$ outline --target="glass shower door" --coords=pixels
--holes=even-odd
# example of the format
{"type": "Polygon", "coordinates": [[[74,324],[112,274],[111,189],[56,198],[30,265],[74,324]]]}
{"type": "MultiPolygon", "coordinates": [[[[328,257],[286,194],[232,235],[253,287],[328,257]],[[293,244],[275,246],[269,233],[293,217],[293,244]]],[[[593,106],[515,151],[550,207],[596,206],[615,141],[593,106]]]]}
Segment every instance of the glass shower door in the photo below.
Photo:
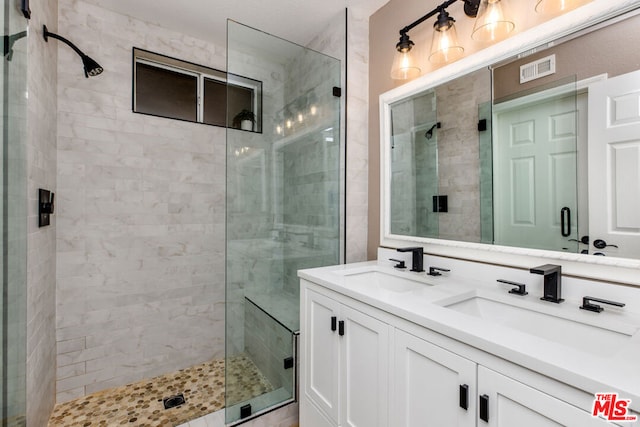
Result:
{"type": "Polygon", "coordinates": [[[226,234],[226,420],[229,424],[258,414],[296,399],[296,346],[299,327],[299,281],[296,270],[340,263],[340,229],[340,94],[341,68],[338,60],[229,20],[227,50],[229,81],[257,81],[261,90],[253,92],[252,101],[239,111],[234,110],[233,93],[228,93],[226,234]],[[246,106],[255,114],[254,122],[237,127],[237,118],[251,118],[246,106]]]}
{"type": "Polygon", "coordinates": [[[390,193],[390,230],[391,234],[439,238],[439,215],[437,206],[439,191],[438,162],[438,127],[435,91],[428,91],[413,98],[396,103],[391,106],[392,136],[391,153],[389,154],[391,183],[390,193]]]}
{"type": "Polygon", "coordinates": [[[2,143],[0,181],[0,223],[2,256],[0,262],[2,273],[2,286],[0,306],[0,328],[2,336],[0,347],[0,425],[5,426],[26,426],[26,232],[26,142],[26,62],[27,47],[26,30],[27,22],[20,14],[14,2],[5,1],[1,12],[5,39],[5,55],[0,63],[2,102],[2,143]]]}

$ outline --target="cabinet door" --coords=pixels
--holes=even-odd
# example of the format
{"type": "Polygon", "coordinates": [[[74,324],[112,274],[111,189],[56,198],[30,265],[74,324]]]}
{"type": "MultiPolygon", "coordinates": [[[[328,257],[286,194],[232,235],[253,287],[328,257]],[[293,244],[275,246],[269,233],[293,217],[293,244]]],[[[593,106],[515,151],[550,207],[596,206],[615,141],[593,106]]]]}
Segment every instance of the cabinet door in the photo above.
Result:
{"type": "MultiPolygon", "coordinates": [[[[611,424],[599,418],[594,418],[590,413],[526,385],[481,366],[478,366],[478,382],[479,398],[488,397],[487,417],[488,421],[478,419],[478,427],[508,427],[519,426],[526,427],[530,426],[540,427],[555,426],[598,427],[611,426],[611,424]]],[[[479,417],[483,416],[482,403],[479,403],[479,417]]]]}
{"type": "Polygon", "coordinates": [[[395,332],[395,360],[391,376],[393,384],[393,401],[390,411],[390,417],[395,427],[436,427],[475,426],[476,418],[476,363],[452,353],[428,342],[399,330],[395,332]]]}
{"type": "Polygon", "coordinates": [[[389,334],[390,326],[376,319],[356,310],[343,306],[341,318],[344,322],[344,335],[340,337],[341,343],[341,390],[342,400],[340,425],[351,427],[383,427],[388,425],[388,402],[389,394],[388,379],[389,365],[389,334]]]}
{"type": "Polygon", "coordinates": [[[307,335],[304,339],[305,344],[303,362],[303,389],[306,397],[318,407],[336,426],[338,422],[339,400],[339,344],[337,326],[336,331],[332,330],[332,323],[337,324],[339,314],[340,304],[334,300],[307,289],[305,300],[305,319],[302,333],[307,335]]]}

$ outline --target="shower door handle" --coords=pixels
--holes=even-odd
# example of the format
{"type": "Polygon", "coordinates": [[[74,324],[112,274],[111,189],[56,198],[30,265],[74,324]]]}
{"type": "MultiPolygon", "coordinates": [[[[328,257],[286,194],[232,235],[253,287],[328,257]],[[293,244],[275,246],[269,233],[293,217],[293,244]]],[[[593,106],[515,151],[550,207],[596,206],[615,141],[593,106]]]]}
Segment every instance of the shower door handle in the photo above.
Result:
{"type": "Polygon", "coordinates": [[[567,237],[570,236],[571,232],[571,222],[570,215],[571,217],[570,208],[564,206],[561,210],[561,216],[560,214],[561,224],[561,233],[563,237],[567,237]]]}
{"type": "Polygon", "coordinates": [[[336,316],[332,316],[331,319],[331,331],[335,332],[337,328],[337,318],[336,316]]]}

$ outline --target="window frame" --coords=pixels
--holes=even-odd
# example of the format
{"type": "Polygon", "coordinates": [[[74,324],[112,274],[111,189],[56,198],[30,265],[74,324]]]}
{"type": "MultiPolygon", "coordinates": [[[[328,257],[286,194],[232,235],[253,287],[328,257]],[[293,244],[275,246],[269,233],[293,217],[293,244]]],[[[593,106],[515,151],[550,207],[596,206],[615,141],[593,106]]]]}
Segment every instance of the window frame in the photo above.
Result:
{"type": "Polygon", "coordinates": [[[139,48],[133,47],[132,52],[132,112],[141,114],[170,119],[241,130],[231,125],[226,103],[225,108],[225,126],[204,122],[204,101],[205,79],[246,89],[251,92],[251,100],[252,110],[256,116],[256,124],[254,133],[262,133],[262,82],[257,80],[182,60],[139,48]],[[162,116],[137,110],[137,63],[197,78],[196,79],[197,85],[196,108],[196,121],[166,116],[162,116]]]}

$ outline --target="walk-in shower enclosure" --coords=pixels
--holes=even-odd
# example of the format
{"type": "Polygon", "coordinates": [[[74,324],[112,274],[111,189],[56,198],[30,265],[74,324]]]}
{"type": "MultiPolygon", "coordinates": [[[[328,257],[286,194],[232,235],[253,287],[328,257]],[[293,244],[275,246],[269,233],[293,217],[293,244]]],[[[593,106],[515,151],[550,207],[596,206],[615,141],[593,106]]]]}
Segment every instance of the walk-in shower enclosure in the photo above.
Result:
{"type": "MultiPolygon", "coordinates": [[[[228,25],[228,69],[230,83],[236,75],[261,82],[261,92],[255,91],[253,106],[256,119],[252,130],[227,129],[226,211],[226,419],[228,423],[262,412],[295,399],[296,337],[299,326],[299,294],[297,270],[339,263],[341,244],[341,189],[340,96],[341,66],[339,60],[231,21],[228,25]]],[[[229,111],[228,117],[233,118],[237,112],[229,111]]]]}
{"type": "Polygon", "coordinates": [[[0,330],[2,335],[0,349],[0,425],[14,427],[25,425],[26,401],[26,249],[27,234],[26,151],[26,114],[27,40],[26,36],[27,22],[16,7],[15,2],[4,1],[1,14],[5,44],[5,55],[0,65],[2,104],[0,108],[2,115],[2,149],[0,155],[0,217],[2,259],[0,263],[2,278],[2,289],[0,295],[0,330]]]}

